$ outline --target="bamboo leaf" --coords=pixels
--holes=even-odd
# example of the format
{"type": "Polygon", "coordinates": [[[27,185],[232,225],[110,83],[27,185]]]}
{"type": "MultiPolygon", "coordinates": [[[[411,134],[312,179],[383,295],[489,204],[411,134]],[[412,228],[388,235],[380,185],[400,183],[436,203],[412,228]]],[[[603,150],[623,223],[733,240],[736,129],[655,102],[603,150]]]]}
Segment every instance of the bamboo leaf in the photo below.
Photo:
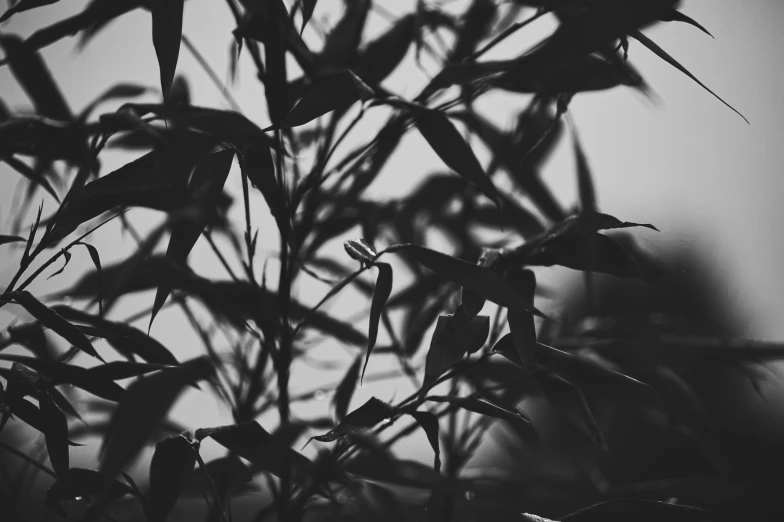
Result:
{"type": "Polygon", "coordinates": [[[375,265],[379,271],[371,305],[368,336],[368,346],[362,372],[363,377],[371,354],[376,342],[378,331],[379,321],[385,305],[391,293],[393,284],[393,276],[392,267],[386,263],[376,263],[375,265]]]}
{"type": "Polygon", "coordinates": [[[151,459],[149,475],[149,514],[152,521],[165,521],[181,494],[184,482],[193,472],[196,462],[196,450],[188,439],[180,434],[173,437],[169,437],[156,444],[155,451],[151,459]]]}
{"type": "Polygon", "coordinates": [[[374,397],[372,397],[362,406],[349,414],[334,428],[325,434],[310,438],[322,442],[332,442],[343,436],[368,429],[382,421],[396,415],[396,409],[374,397]]]}
{"type": "Polygon", "coordinates": [[[447,396],[428,396],[427,400],[437,402],[448,403],[472,412],[491,417],[502,419],[515,424],[517,428],[522,428],[526,436],[526,440],[532,443],[537,442],[539,438],[538,434],[529,420],[518,411],[504,408],[483,399],[469,397],[447,396]]]}
{"type": "MultiPolygon", "coordinates": [[[[510,330],[515,352],[525,368],[529,368],[537,352],[537,338],[533,314],[528,312],[510,309],[507,313],[507,320],[510,330]]],[[[515,290],[519,292],[524,298],[533,302],[536,285],[534,273],[529,270],[510,272],[510,282],[515,290]]]]}
{"type": "Polygon", "coordinates": [[[695,27],[706,34],[712,38],[714,38],[712,34],[703,26],[699,22],[675,9],[669,9],[661,18],[662,21],[674,21],[686,23],[695,27]]]}
{"type": "Polygon", "coordinates": [[[99,307],[99,317],[103,318],[103,281],[101,260],[97,249],[92,245],[82,242],[75,243],[84,246],[87,250],[90,257],[96,270],[98,283],[98,292],[97,296],[99,307]]]}
{"type": "Polygon", "coordinates": [[[440,458],[439,437],[439,424],[437,416],[431,412],[417,411],[408,411],[407,413],[413,417],[424,431],[434,452],[434,469],[436,473],[440,472],[441,462],[440,458]]]}
{"type": "Polygon", "coordinates": [[[179,54],[182,31],[184,0],[151,0],[149,8],[152,14],[152,38],[159,64],[162,91],[164,99],[168,100],[175,72],[179,54]]]}
{"type": "Polygon", "coordinates": [[[362,363],[362,356],[360,353],[349,368],[341,381],[336,388],[332,403],[335,413],[335,418],[339,421],[343,420],[347,412],[357,384],[362,363]]]}
{"type": "Polygon", "coordinates": [[[366,100],[374,96],[373,90],[368,86],[355,74],[351,70],[346,71],[316,80],[310,88],[283,120],[282,127],[296,127],[306,124],[323,115],[335,110],[344,110],[359,99],[366,100]]]}
{"type": "Polygon", "coordinates": [[[463,358],[466,354],[475,352],[482,347],[489,334],[490,324],[488,316],[476,316],[472,318],[466,317],[459,309],[454,315],[440,316],[437,323],[426,358],[425,375],[425,383],[432,383],[446,371],[463,358]]]}
{"type": "Polygon", "coordinates": [[[27,240],[23,238],[18,236],[6,235],[0,235],[0,245],[3,245],[18,242],[26,242],[27,240]]]}
{"type": "Polygon", "coordinates": [[[556,374],[543,372],[536,375],[536,380],[548,400],[553,407],[570,425],[587,438],[607,451],[607,444],[602,432],[584,395],[576,386],[556,374]]]}
{"type": "Polygon", "coordinates": [[[0,18],[0,23],[5,21],[15,14],[59,2],[59,0],[20,0],[8,9],[0,18]]]}
{"type": "Polygon", "coordinates": [[[311,18],[313,14],[314,10],[316,6],[317,0],[303,0],[302,5],[302,27],[300,33],[304,32],[305,27],[311,18]]]}
{"type": "Polygon", "coordinates": [[[54,469],[58,476],[63,476],[68,472],[69,466],[69,454],[68,427],[67,420],[64,413],[59,409],[50,396],[44,393],[41,397],[40,404],[40,410],[45,426],[44,432],[47,450],[51,462],[54,469]]]}

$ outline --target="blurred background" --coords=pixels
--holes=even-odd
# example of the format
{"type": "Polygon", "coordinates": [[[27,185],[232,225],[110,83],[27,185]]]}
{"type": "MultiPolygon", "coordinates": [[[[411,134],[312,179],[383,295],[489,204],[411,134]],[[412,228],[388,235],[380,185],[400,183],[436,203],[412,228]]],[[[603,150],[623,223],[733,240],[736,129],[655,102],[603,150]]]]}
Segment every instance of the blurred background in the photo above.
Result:
{"type": "MultiPolygon", "coordinates": [[[[783,3],[776,1],[686,0],[681,10],[704,25],[715,40],[685,24],[659,24],[646,33],[751,121],[750,126],[702,89],[632,40],[629,56],[657,94],[652,101],[624,88],[578,95],[569,107],[596,179],[599,209],[623,220],[655,224],[662,232],[644,231],[633,234],[641,248],[661,259],[674,275],[659,287],[600,277],[597,288],[596,315],[633,310],[681,315],[713,332],[770,340],[784,340],[784,273],[780,268],[784,237],[779,199],[784,183],[778,171],[783,159],[784,110],[780,103],[783,3]]],[[[611,437],[623,442],[625,433],[634,433],[640,447],[615,445],[619,452],[599,477],[592,471],[599,456],[566,437],[534,455],[496,429],[476,458],[477,466],[509,473],[539,459],[537,469],[552,469],[555,482],[559,473],[575,507],[582,506],[597,484],[629,477],[654,481],[674,472],[690,476],[708,469],[697,448],[670,434],[648,431],[643,439],[631,420],[613,417],[611,437]]],[[[41,51],[73,111],[78,111],[116,82],[131,82],[151,87],[150,101],[155,101],[159,73],[151,38],[150,13],[136,10],[112,22],[83,49],[77,49],[74,39],[66,39],[41,51]]],[[[782,392],[775,364],[755,372],[757,384],[753,387],[745,373],[721,369],[694,378],[716,402],[705,407],[723,427],[724,456],[761,465],[772,453],[781,423],[774,422],[782,392]],[[762,431],[767,445],[732,453],[740,436],[731,427],[743,426],[747,437],[762,431]]],[[[248,55],[242,54],[235,83],[229,82],[229,59],[234,21],[222,1],[188,0],[183,31],[229,89],[245,115],[262,127],[267,127],[266,104],[248,55]]],[[[369,193],[380,199],[394,199],[405,193],[444,166],[419,133],[409,133],[369,193]]],[[[580,274],[556,268],[537,271],[539,281],[557,297],[540,306],[547,314],[578,319],[586,314],[580,274]]],[[[543,171],[543,178],[567,209],[577,202],[574,160],[569,138],[563,140],[543,171]]],[[[232,419],[209,394],[189,393],[180,400],[171,417],[186,428],[225,424],[232,419]]],[[[176,72],[188,80],[192,104],[228,109],[228,102],[191,53],[183,47],[176,72]]],[[[198,340],[180,314],[163,312],[151,332],[180,359],[198,354],[198,340]]],[[[0,31],[26,37],[37,29],[83,9],[86,1],[72,0],[14,16],[0,31]]],[[[6,165],[0,165],[0,228],[6,233],[13,228],[24,186],[6,165]]],[[[392,92],[411,97],[429,80],[410,55],[383,85],[392,92]]],[[[92,237],[105,265],[128,256],[134,244],[113,224],[92,237]]],[[[343,12],[342,0],[320,0],[303,38],[316,50],[324,39],[320,27],[331,27],[343,12]]],[[[414,0],[375,1],[365,30],[366,40],[387,28],[395,17],[412,9],[414,0]]],[[[510,39],[487,55],[488,60],[513,56],[548,33],[554,22],[544,19],[521,36],[510,39]]],[[[512,126],[511,96],[491,93],[478,101],[477,110],[503,129],[512,126]]],[[[569,510],[531,485],[539,479],[529,475],[518,484],[528,492],[526,507],[537,514],[556,516],[569,510]]],[[[48,295],[70,285],[91,262],[81,251],[61,276],[32,286],[35,295],[48,295]]],[[[353,397],[357,406],[373,395],[385,400],[411,392],[400,379],[368,384],[353,397]]],[[[6,67],[0,69],[0,98],[14,110],[32,106],[6,67]]],[[[209,277],[221,269],[217,261],[200,241],[189,258],[196,271],[209,277]]],[[[327,385],[342,373],[315,368],[292,387],[302,392],[327,385]]],[[[259,244],[276,245],[274,222],[259,197],[254,217],[261,225],[259,244]]],[[[399,444],[400,452],[427,462],[432,453],[423,436],[412,436],[399,444]]],[[[114,312],[119,319],[150,306],[152,295],[145,293],[123,299],[114,312]]],[[[0,250],[0,286],[5,287],[15,271],[18,250],[0,250]]],[[[135,158],[133,154],[111,149],[102,155],[102,172],[109,172],[135,158]]],[[[84,447],[72,448],[72,461],[88,467],[94,465],[96,446],[86,438],[84,447]]],[[[139,210],[131,218],[143,232],[161,220],[156,212],[139,210]]],[[[305,302],[316,301],[329,287],[315,283],[295,289],[305,302]]],[[[56,203],[39,193],[24,221],[23,236],[42,196],[46,215],[56,203]]],[[[350,293],[331,306],[361,309],[367,305],[350,293]]],[[[23,315],[7,306],[0,311],[0,328],[23,315]]],[[[487,494],[466,499],[485,509],[500,504],[487,494]]],[[[467,1],[435,2],[462,13],[467,1]]],[[[369,132],[383,120],[381,111],[364,122],[369,132]]],[[[558,422],[541,412],[543,426],[558,422]]],[[[771,513],[775,506],[759,504],[762,513],[771,513]]],[[[486,165],[490,158],[477,148],[479,159],[486,165]]],[[[221,451],[205,443],[205,454],[221,451]]],[[[232,214],[241,219],[240,204],[232,214]]],[[[239,195],[237,182],[229,191],[239,195]]],[[[136,325],[146,330],[144,319],[136,325]]]]}

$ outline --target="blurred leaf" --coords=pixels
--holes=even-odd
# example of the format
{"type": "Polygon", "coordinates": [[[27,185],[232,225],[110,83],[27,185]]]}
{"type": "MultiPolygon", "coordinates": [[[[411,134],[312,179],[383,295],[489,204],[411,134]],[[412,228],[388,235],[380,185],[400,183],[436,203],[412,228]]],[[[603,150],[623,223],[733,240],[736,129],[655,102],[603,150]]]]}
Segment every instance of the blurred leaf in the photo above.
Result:
{"type": "Polygon", "coordinates": [[[6,11],[0,18],[0,23],[5,21],[15,14],[59,2],[59,0],[19,0],[6,11]]]}
{"type": "Polygon", "coordinates": [[[37,300],[33,295],[26,291],[18,291],[8,294],[14,301],[21,305],[32,315],[42,323],[81,350],[90,355],[103,361],[101,357],[84,334],[75,327],[56,312],[37,300]]]}
{"type": "Polygon", "coordinates": [[[585,213],[593,213],[597,210],[596,193],[593,178],[587,158],[583,150],[576,130],[573,130],[573,143],[577,170],[578,192],[581,211],[585,213]]]}
{"type": "Polygon", "coordinates": [[[112,101],[118,99],[131,98],[140,96],[147,93],[149,90],[148,88],[137,84],[127,83],[118,83],[108,89],[87,105],[79,115],[78,120],[85,122],[95,109],[99,105],[107,101],[112,101]]]}
{"type": "Polygon", "coordinates": [[[47,450],[52,466],[59,477],[63,476],[68,472],[69,468],[68,427],[67,420],[64,413],[58,408],[52,399],[46,394],[42,394],[40,404],[40,409],[42,418],[45,424],[45,430],[44,432],[47,450]]]}
{"type": "Polygon", "coordinates": [[[302,481],[306,480],[313,471],[313,463],[300,453],[284,445],[255,421],[249,421],[238,424],[211,428],[198,429],[195,434],[195,438],[200,441],[209,437],[239,456],[251,462],[257,469],[267,471],[279,477],[285,460],[291,465],[295,480],[302,481]]]}
{"type": "Polygon", "coordinates": [[[326,434],[312,437],[311,440],[316,440],[322,442],[332,442],[343,436],[356,432],[365,430],[372,427],[380,422],[393,416],[397,413],[395,408],[372,396],[364,405],[350,413],[340,421],[338,425],[326,434]]]}
{"type": "Polygon", "coordinates": [[[607,443],[587,401],[580,389],[561,377],[553,373],[543,372],[536,375],[536,380],[547,399],[556,411],[574,428],[593,443],[599,445],[607,451],[607,443]]]}
{"type": "Polygon", "coordinates": [[[291,227],[288,215],[288,204],[286,200],[286,195],[279,186],[276,178],[272,155],[269,148],[263,144],[254,144],[243,150],[239,157],[242,172],[262,194],[272,215],[275,219],[281,234],[286,238],[291,237],[291,227]]]}
{"type": "MultiPolygon", "coordinates": [[[[175,266],[186,265],[188,256],[204,229],[209,218],[207,214],[212,211],[217,205],[230,171],[235,153],[232,148],[206,156],[196,167],[190,179],[187,191],[191,204],[197,206],[194,212],[188,217],[173,224],[166,256],[168,261],[175,266]]],[[[171,292],[172,286],[164,283],[158,287],[151,313],[150,326],[171,292]]]]}
{"type": "Polygon", "coordinates": [[[493,0],[474,0],[464,14],[457,38],[449,57],[449,62],[459,62],[471,56],[480,41],[487,36],[492,27],[492,23],[497,13],[498,7],[493,0]]]}
{"type": "Polygon", "coordinates": [[[87,370],[87,375],[92,378],[103,380],[115,381],[143,375],[155,371],[165,369],[167,366],[159,364],[140,363],[125,361],[116,361],[92,367],[87,370]]]}
{"type": "Polygon", "coordinates": [[[637,499],[612,499],[583,509],[563,517],[561,522],[620,522],[632,519],[642,522],[657,522],[663,520],[675,522],[716,522],[721,519],[718,515],[695,507],[651,500],[637,499]]]}
{"type": "Polygon", "coordinates": [[[370,6],[370,0],[344,0],[345,9],[342,17],[332,29],[328,35],[321,53],[319,57],[319,61],[322,67],[333,67],[337,68],[349,66],[357,53],[370,6]]]}
{"type": "Polygon", "coordinates": [[[522,428],[522,433],[526,434],[526,441],[531,444],[535,444],[539,439],[539,435],[528,419],[516,410],[510,410],[491,403],[486,400],[469,397],[447,396],[428,396],[426,400],[437,402],[445,402],[475,413],[508,421],[515,424],[517,428],[522,428]]]}
{"type": "MultiPolygon", "coordinates": [[[[533,314],[528,312],[510,309],[507,313],[507,319],[514,345],[514,349],[523,367],[529,368],[537,352],[537,338],[533,314]]],[[[526,299],[533,303],[536,285],[535,274],[529,270],[512,271],[509,276],[511,286],[526,299]]]]}
{"type": "Polygon", "coordinates": [[[87,498],[99,495],[108,490],[109,499],[116,499],[126,495],[133,495],[133,489],[123,483],[115,480],[103,473],[91,469],[77,468],[70,468],[63,476],[59,477],[52,486],[48,489],[46,497],[46,506],[54,510],[63,517],[67,516],[66,512],[62,505],[62,501],[73,500],[79,498],[87,498]]]}
{"type": "Polygon", "coordinates": [[[459,361],[468,353],[473,353],[482,347],[489,334],[490,325],[489,316],[476,316],[472,318],[467,318],[460,309],[455,314],[439,317],[427,355],[425,370],[425,383],[432,383],[446,371],[459,361]]]}
{"type": "Polygon", "coordinates": [[[434,470],[436,473],[440,472],[441,462],[440,458],[439,437],[439,424],[437,416],[431,412],[417,411],[407,411],[407,413],[413,417],[424,431],[434,452],[434,470]]]}
{"type": "Polygon", "coordinates": [[[368,346],[365,360],[362,371],[362,377],[364,375],[369,359],[376,342],[378,331],[379,321],[385,305],[391,293],[393,284],[393,276],[392,267],[386,263],[376,263],[375,265],[379,271],[371,305],[368,336],[368,346]]]}
{"type": "Polygon", "coordinates": [[[3,34],[0,38],[0,47],[2,47],[12,74],[20,84],[33,103],[37,114],[56,120],[65,121],[73,121],[73,115],[51,73],[40,55],[24,43],[21,38],[15,35],[3,34]]]}
{"type": "Polygon", "coordinates": [[[81,245],[86,248],[95,268],[98,279],[98,292],[97,296],[99,307],[99,317],[103,318],[103,286],[102,267],[98,250],[92,245],[82,242],[78,242],[77,245],[81,245]]]}
{"type": "Polygon", "coordinates": [[[404,244],[391,247],[386,252],[400,252],[408,255],[437,274],[473,291],[498,305],[509,308],[527,311],[541,317],[546,317],[523,297],[511,288],[508,281],[501,275],[486,267],[482,267],[448,255],[414,244],[404,244]]]}
{"type": "Polygon", "coordinates": [[[304,32],[305,27],[311,18],[315,8],[317,0],[303,0],[302,5],[302,27],[300,32],[304,32]]]}
{"type": "Polygon", "coordinates": [[[360,353],[349,368],[341,381],[336,388],[332,401],[336,419],[340,422],[345,417],[355,390],[359,377],[359,373],[362,362],[362,356],[360,353]]]}
{"type": "Polygon", "coordinates": [[[181,35],[182,37],[183,8],[184,0],[151,0],[149,5],[152,16],[152,38],[159,64],[162,90],[164,99],[168,99],[175,72],[179,54],[181,35]]]}
{"type": "Polygon", "coordinates": [[[152,432],[165,418],[169,410],[186,386],[211,377],[215,370],[206,355],[186,362],[177,368],[166,369],[143,377],[131,384],[114,412],[110,426],[102,445],[100,453],[100,470],[112,476],[121,471],[133,461],[147,442],[152,432]]]}
{"type": "Polygon", "coordinates": [[[748,123],[750,122],[737,110],[726,102],[699,80],[689,71],[665,51],[641,32],[636,30],[629,33],[629,35],[637,40],[660,58],[690,78],[726,106],[741,117],[748,123]]]}
{"type": "Polygon", "coordinates": [[[310,122],[319,117],[332,111],[340,109],[344,110],[359,99],[365,100],[373,97],[375,92],[358,77],[350,69],[336,74],[317,79],[303,97],[291,110],[282,122],[282,127],[297,127],[310,122]]]}
{"type": "Polygon", "coordinates": [[[399,65],[403,61],[414,38],[416,25],[415,14],[406,14],[397,20],[389,30],[367,44],[365,48],[357,58],[355,71],[364,81],[372,85],[377,85],[389,76],[399,65]]]}
{"type": "Polygon", "coordinates": [[[87,369],[77,366],[55,361],[48,361],[37,358],[18,355],[0,354],[0,360],[18,362],[36,370],[50,378],[52,386],[66,383],[71,384],[106,400],[117,402],[121,400],[125,392],[122,387],[111,381],[103,379],[98,375],[88,373],[87,369]]]}
{"type": "MultiPolygon", "coordinates": [[[[60,198],[47,178],[41,173],[36,172],[36,171],[23,162],[12,156],[9,156],[1,159],[23,177],[25,178],[34,185],[42,186],[56,201],[60,202],[60,198]]],[[[0,128],[0,134],[3,134],[3,129],[0,128]]]]}
{"type": "Polygon", "coordinates": [[[184,482],[193,472],[196,462],[196,450],[188,439],[181,435],[177,435],[163,440],[157,444],[151,460],[149,476],[149,513],[151,521],[165,521],[180,496],[184,482]]]}
{"type": "MultiPolygon", "coordinates": [[[[64,305],[59,305],[52,308],[58,313],[70,321],[87,324],[102,330],[101,336],[107,340],[109,344],[124,356],[137,355],[147,362],[155,364],[175,365],[179,364],[177,360],[166,347],[156,340],[140,330],[128,324],[106,320],[92,314],[86,313],[64,305]]],[[[151,284],[149,288],[155,286],[151,284]]]]}
{"type": "Polygon", "coordinates": [[[444,162],[447,166],[463,178],[477,186],[488,198],[500,208],[499,196],[495,187],[485,173],[471,148],[445,114],[439,111],[410,105],[408,107],[420,132],[436,153],[444,162]]]}

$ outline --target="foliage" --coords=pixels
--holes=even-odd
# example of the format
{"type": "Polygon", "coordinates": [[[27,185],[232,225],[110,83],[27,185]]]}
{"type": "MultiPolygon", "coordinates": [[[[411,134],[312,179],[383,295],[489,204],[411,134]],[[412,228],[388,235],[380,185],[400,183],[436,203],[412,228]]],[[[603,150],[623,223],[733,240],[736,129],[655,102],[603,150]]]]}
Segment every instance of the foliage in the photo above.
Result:
{"type": "MultiPolygon", "coordinates": [[[[667,275],[645,255],[605,231],[654,226],[626,222],[599,212],[589,164],[568,114],[570,100],[585,92],[626,86],[647,94],[650,88],[628,59],[629,36],[698,83],[695,76],[640,31],[660,22],[685,22],[705,30],[681,11],[677,0],[602,0],[514,1],[472,0],[461,14],[424,1],[361,46],[369,10],[383,8],[381,0],[346,0],[344,12],[317,51],[303,37],[317,0],[226,0],[236,20],[233,69],[240,51],[251,56],[269,109],[263,126],[238,111],[191,105],[186,83],[176,72],[181,43],[193,50],[182,30],[183,0],[92,0],[82,12],[38,30],[27,39],[3,32],[4,62],[30,98],[34,114],[1,112],[0,158],[29,182],[28,204],[41,188],[53,202],[41,206],[28,235],[0,235],[1,248],[23,247],[17,272],[0,297],[0,306],[22,306],[35,320],[7,327],[0,350],[19,344],[31,355],[0,354],[2,426],[21,422],[43,434],[50,464],[30,462],[54,478],[45,500],[48,507],[66,517],[65,503],[87,502],[87,520],[125,508],[124,499],[135,499],[149,521],[165,520],[186,490],[199,490],[213,520],[229,520],[232,498],[253,489],[252,476],[268,477],[253,513],[285,520],[366,510],[392,517],[402,509],[389,492],[402,485],[428,493],[408,515],[459,520],[453,502],[479,486],[462,472],[485,434],[499,421],[529,445],[543,442],[536,424],[515,407],[530,394],[543,394],[560,416],[590,443],[606,449],[607,440],[593,410],[602,400],[654,422],[676,418],[712,453],[710,430],[699,422],[700,402],[679,373],[705,360],[779,357],[783,347],[660,334],[652,327],[618,343],[602,325],[565,337],[551,336],[553,320],[539,309],[544,293],[536,287],[535,267],[561,266],[585,272],[588,283],[596,273],[654,282],[667,275]],[[118,84],[74,115],[41,56],[41,49],[75,33],[83,46],[113,19],[138,9],[149,10],[163,96],[159,103],[124,103],[118,110],[95,115],[106,100],[132,100],[149,92],[136,84],[118,84]],[[290,407],[314,396],[291,396],[291,385],[311,346],[331,340],[354,351],[331,401],[335,421],[296,419],[290,407]],[[203,341],[205,354],[180,362],[153,336],[112,314],[123,295],[154,290],[146,315],[151,329],[169,304],[182,309],[203,341]],[[400,200],[377,201],[365,193],[414,127],[448,169],[430,177],[400,200]],[[158,210],[166,219],[147,234],[137,235],[137,252],[119,263],[102,264],[99,250],[86,242],[92,232],[117,218],[129,231],[136,208],[158,210]],[[184,390],[208,383],[224,402],[234,424],[216,427],[194,424],[185,432],[166,419],[170,409],[184,390]],[[580,200],[575,213],[563,209],[538,174],[566,129],[572,129],[580,200]],[[77,247],[85,247],[95,267],[63,293],[81,305],[52,304],[27,289],[59,261],[67,265],[77,247]],[[374,398],[352,409],[355,388],[381,366],[380,359],[395,360],[417,391],[396,403],[374,398]],[[385,89],[384,82],[408,56],[427,56],[441,67],[421,93],[408,100],[385,89]],[[491,48],[545,15],[557,21],[557,28],[534,48],[502,62],[481,59],[491,48]],[[487,120],[473,105],[480,96],[496,89],[519,94],[515,128],[505,131],[487,120]],[[254,191],[259,191],[276,226],[278,279],[271,282],[259,256],[258,208],[250,206],[254,191]],[[350,286],[368,298],[368,321],[359,327],[324,305],[350,286]],[[434,452],[434,466],[424,466],[390,452],[396,441],[421,429],[434,452]],[[85,434],[102,437],[98,470],[71,467],[69,448],[85,434]],[[81,428],[71,386],[105,400],[106,421],[81,428]],[[189,255],[198,241],[208,241],[228,275],[208,278],[189,267],[189,255]],[[140,489],[126,472],[147,446],[155,446],[148,485],[140,489]],[[352,132],[370,111],[385,111],[387,122],[366,142],[352,132]],[[98,159],[113,148],[140,152],[138,158],[107,174],[98,159]],[[332,285],[318,304],[301,302],[293,289],[316,280],[332,285]],[[230,183],[242,186],[244,221],[230,221],[230,183]],[[227,456],[204,462],[199,445],[208,438],[229,450],[227,456]],[[448,238],[452,253],[425,246],[431,231],[448,238]],[[359,266],[324,254],[336,241],[359,266]],[[481,234],[490,228],[504,232],[504,241],[490,245],[481,234]],[[51,331],[72,347],[61,352],[42,333],[51,331]],[[296,447],[305,439],[319,447],[313,460],[296,447]],[[490,152],[490,165],[484,168],[474,151],[480,147],[490,152]],[[219,345],[213,324],[229,334],[230,346],[219,345]],[[278,423],[257,421],[277,407],[278,423]],[[446,36],[452,45],[440,52],[432,43],[446,36]],[[226,239],[231,249],[220,249],[214,238],[226,239]],[[373,286],[360,276],[378,272],[373,286]]],[[[562,520],[616,520],[619,512],[683,520],[714,520],[702,509],[643,500],[615,500],[572,514],[562,520]]],[[[57,1],[12,1],[4,19],[57,1]]]]}

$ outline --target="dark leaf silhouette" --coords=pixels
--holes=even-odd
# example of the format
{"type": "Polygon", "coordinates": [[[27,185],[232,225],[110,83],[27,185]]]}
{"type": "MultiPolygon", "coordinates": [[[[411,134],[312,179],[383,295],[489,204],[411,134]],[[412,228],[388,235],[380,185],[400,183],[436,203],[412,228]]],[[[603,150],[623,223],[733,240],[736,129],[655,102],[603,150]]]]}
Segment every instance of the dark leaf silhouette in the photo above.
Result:
{"type": "Polygon", "coordinates": [[[154,371],[166,368],[166,366],[160,364],[140,363],[125,361],[116,361],[93,367],[87,370],[86,376],[103,381],[105,380],[116,381],[150,373],[154,371]]]}
{"type": "Polygon", "coordinates": [[[3,245],[18,242],[26,242],[27,240],[23,238],[18,236],[4,235],[0,235],[0,245],[3,245]]]}
{"type": "Polygon", "coordinates": [[[60,0],[20,0],[8,9],[0,18],[0,23],[5,21],[15,14],[51,4],[57,3],[60,0]]]}
{"type": "Polygon", "coordinates": [[[348,414],[337,426],[325,434],[319,436],[315,436],[310,440],[316,440],[322,442],[331,442],[351,433],[362,431],[372,427],[380,422],[393,416],[397,413],[393,407],[372,396],[364,405],[348,414]]]}
{"type": "Polygon", "coordinates": [[[64,413],[59,409],[51,397],[45,394],[41,396],[40,407],[41,415],[45,425],[45,430],[44,432],[47,450],[53,467],[58,476],[63,476],[68,472],[69,466],[68,429],[67,420],[64,413]]]}
{"type": "MultiPolygon", "coordinates": [[[[40,186],[46,190],[55,200],[59,202],[60,198],[47,178],[33,169],[23,162],[12,156],[3,158],[3,161],[25,178],[33,184],[40,186]]],[[[2,133],[2,129],[0,129],[0,133],[2,133]]]]}
{"type": "Polygon", "coordinates": [[[313,13],[316,6],[317,0],[303,0],[302,5],[302,25],[301,32],[303,32],[305,27],[311,18],[313,13]]]}
{"type": "Polygon", "coordinates": [[[174,77],[179,54],[181,35],[182,37],[183,8],[184,0],[151,0],[150,5],[150,10],[152,14],[152,37],[159,64],[162,91],[164,99],[168,99],[174,77]]]}
{"type": "Polygon", "coordinates": [[[403,60],[414,39],[416,27],[416,16],[412,14],[407,14],[396,21],[394,25],[386,32],[369,43],[357,58],[356,73],[365,81],[372,85],[377,85],[389,76],[403,60]]]}
{"type": "Polygon", "coordinates": [[[319,57],[322,67],[331,67],[338,68],[348,66],[353,60],[360,42],[370,6],[370,0],[356,0],[354,1],[344,1],[345,7],[343,16],[333,28],[329,34],[319,57]]]}
{"type": "Polygon", "coordinates": [[[254,144],[243,150],[239,157],[242,172],[262,194],[274,218],[283,237],[289,237],[291,228],[288,216],[286,199],[277,182],[271,150],[263,144],[254,144]]]}
{"type": "Polygon", "coordinates": [[[343,72],[316,80],[300,101],[295,105],[285,118],[282,125],[286,127],[298,127],[334,110],[346,108],[359,99],[366,100],[372,98],[374,94],[371,88],[367,85],[349,69],[343,72]]]}
{"type": "MultiPolygon", "coordinates": [[[[537,338],[533,315],[528,312],[510,309],[507,313],[507,318],[515,350],[523,366],[528,368],[534,359],[537,349],[537,338]]],[[[513,288],[533,303],[536,284],[534,272],[527,271],[512,272],[509,277],[513,288]]]]}
{"type": "Polygon", "coordinates": [[[97,296],[99,307],[99,316],[103,318],[103,284],[102,267],[98,250],[92,245],[82,242],[76,243],[83,246],[87,249],[87,250],[95,268],[98,279],[98,292],[97,296]]]}
{"type": "Polygon", "coordinates": [[[181,435],[164,439],[156,445],[150,466],[149,514],[152,521],[163,521],[171,511],[180,495],[184,481],[191,475],[196,463],[196,450],[188,439],[181,435]]]}
{"type": "Polygon", "coordinates": [[[113,415],[109,429],[103,441],[100,454],[100,470],[111,476],[117,474],[135,459],[148,440],[152,432],[164,419],[170,409],[185,387],[212,376],[213,368],[207,357],[199,357],[186,362],[176,368],[167,369],[142,377],[129,386],[113,415]]]}
{"type": "Polygon", "coordinates": [[[0,38],[0,45],[5,53],[8,64],[13,75],[23,88],[33,103],[38,114],[59,121],[73,121],[73,115],[53,77],[40,55],[23,43],[22,39],[15,35],[3,34],[0,38]]]}
{"type": "Polygon", "coordinates": [[[662,21],[674,21],[686,23],[693,26],[697,28],[709,36],[713,37],[713,35],[704,27],[699,23],[687,15],[675,9],[671,9],[666,12],[661,18],[662,21]]]}
{"type": "Polygon", "coordinates": [[[64,259],[64,263],[62,267],[58,270],[50,275],[47,279],[47,280],[52,278],[53,277],[62,273],[68,265],[70,261],[72,256],[70,252],[66,250],[63,250],[62,252],[64,259]]]}
{"type": "Polygon", "coordinates": [[[368,337],[368,346],[362,372],[363,377],[371,354],[377,338],[379,321],[385,305],[391,293],[392,289],[393,272],[391,266],[385,263],[376,263],[379,272],[372,300],[370,313],[368,337]]]}
{"type": "Polygon", "coordinates": [[[32,315],[42,323],[70,342],[75,346],[86,353],[100,360],[103,360],[87,338],[82,332],[66,320],[55,311],[42,303],[26,290],[19,292],[14,292],[9,295],[13,300],[22,306],[32,315]]]}
{"type": "Polygon", "coordinates": [[[148,88],[140,85],[128,83],[118,83],[105,91],[94,100],[86,107],[82,111],[79,115],[78,119],[83,122],[87,120],[97,106],[105,102],[120,99],[138,97],[148,92],[148,88]]]}
{"type": "Polygon", "coordinates": [[[335,413],[335,417],[340,422],[346,415],[357,384],[362,363],[362,356],[360,353],[349,368],[341,381],[336,388],[332,403],[335,413]]]}
{"type": "Polygon", "coordinates": [[[424,431],[434,452],[434,469],[438,474],[441,466],[439,440],[439,424],[437,416],[433,413],[420,411],[411,411],[407,413],[413,417],[424,431]]]}
{"type": "Polygon", "coordinates": [[[649,38],[639,31],[633,31],[628,34],[637,40],[660,58],[690,78],[726,106],[741,117],[748,123],[750,122],[740,112],[730,105],[699,80],[687,69],[649,38]]]}
{"type": "Polygon", "coordinates": [[[510,288],[508,281],[504,277],[487,267],[483,267],[469,263],[465,261],[427,248],[420,245],[406,244],[389,248],[387,252],[401,252],[411,257],[437,274],[454,282],[463,287],[468,288],[487,299],[504,307],[531,312],[541,317],[545,316],[522,296],[510,288]]]}
{"type": "Polygon", "coordinates": [[[199,441],[209,437],[239,456],[251,462],[256,469],[267,471],[277,476],[281,475],[283,464],[287,459],[297,480],[306,480],[313,469],[313,463],[301,454],[282,444],[255,421],[249,421],[240,424],[211,428],[203,428],[196,431],[195,436],[199,441]],[[284,452],[289,454],[284,456],[284,452]]]}
{"type": "Polygon", "coordinates": [[[455,314],[447,316],[439,316],[427,355],[425,370],[425,381],[429,383],[434,381],[447,370],[462,359],[468,353],[473,353],[483,346],[489,334],[490,325],[489,316],[476,316],[470,319],[464,315],[460,309],[455,314]]]}
{"type": "Polygon", "coordinates": [[[487,416],[502,419],[515,424],[517,428],[522,428],[522,433],[526,434],[526,440],[530,443],[534,443],[538,441],[539,437],[537,432],[532,425],[530,421],[519,412],[507,409],[482,399],[469,397],[447,396],[428,396],[427,400],[438,402],[445,402],[467,410],[487,416]]]}

